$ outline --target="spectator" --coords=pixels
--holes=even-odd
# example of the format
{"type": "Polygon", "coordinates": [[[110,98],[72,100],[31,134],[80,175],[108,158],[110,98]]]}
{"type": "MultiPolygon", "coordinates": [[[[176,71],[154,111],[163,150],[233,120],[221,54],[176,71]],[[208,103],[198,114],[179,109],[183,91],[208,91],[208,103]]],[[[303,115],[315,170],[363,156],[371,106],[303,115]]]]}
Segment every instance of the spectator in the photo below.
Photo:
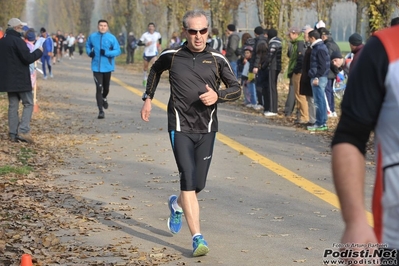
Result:
{"type": "Polygon", "coordinates": [[[360,54],[363,47],[364,47],[363,42],[363,40],[360,34],[356,33],[353,33],[349,38],[349,42],[351,51],[354,55],[351,63],[350,69],[354,66],[356,61],[360,54]]]}
{"type": "Polygon", "coordinates": [[[304,54],[302,66],[300,85],[300,94],[306,96],[307,101],[308,105],[309,121],[305,126],[314,126],[316,119],[316,112],[315,108],[312,88],[311,79],[308,74],[310,69],[310,62],[311,54],[312,50],[311,45],[309,38],[309,32],[314,29],[310,27],[305,27],[303,31],[304,33],[304,37],[306,49],[304,54]]]}
{"type": "Polygon", "coordinates": [[[30,123],[33,111],[33,96],[30,75],[29,65],[39,59],[42,55],[42,48],[36,50],[31,53],[25,42],[21,39],[22,27],[27,24],[22,22],[17,18],[13,18],[8,21],[8,27],[6,31],[6,36],[0,39],[0,92],[7,92],[9,104],[8,111],[9,138],[13,142],[19,141],[33,143],[34,141],[30,133],[30,123]],[[21,120],[19,120],[18,110],[20,101],[22,101],[23,107],[21,120]]]}
{"type": "Polygon", "coordinates": [[[340,71],[344,71],[344,72],[347,76],[349,73],[349,65],[347,64],[347,60],[343,57],[341,53],[337,52],[334,52],[330,57],[332,64],[340,71]]]}
{"type": "Polygon", "coordinates": [[[262,107],[258,104],[256,86],[256,82],[255,75],[250,69],[251,62],[254,56],[253,51],[255,42],[255,38],[252,38],[251,34],[247,33],[243,33],[241,40],[241,47],[242,47],[240,56],[237,62],[237,70],[239,78],[244,79],[245,82],[241,82],[242,86],[245,86],[244,91],[244,98],[245,96],[244,103],[246,107],[251,108],[258,110],[262,107]]]}
{"type": "Polygon", "coordinates": [[[40,30],[41,36],[41,37],[45,38],[45,41],[43,45],[43,54],[41,58],[42,65],[43,77],[45,79],[47,79],[46,64],[48,69],[50,77],[53,78],[52,68],[51,63],[51,59],[53,55],[53,50],[54,48],[53,41],[49,34],[47,34],[46,29],[42,27],[40,30]]]}
{"type": "Polygon", "coordinates": [[[243,88],[244,101],[244,105],[246,105],[246,107],[253,107],[257,104],[256,91],[255,79],[255,75],[249,71],[250,64],[250,60],[252,56],[253,49],[252,46],[245,46],[244,49],[244,55],[242,64],[244,65],[243,70],[241,74],[241,84],[243,88]]]}
{"type": "Polygon", "coordinates": [[[99,111],[98,119],[104,119],[105,117],[104,109],[108,109],[109,103],[108,105],[107,97],[109,93],[111,74],[115,68],[115,57],[121,55],[120,46],[115,36],[108,32],[108,22],[101,18],[98,22],[98,32],[95,32],[90,35],[86,43],[86,52],[88,56],[92,58],[91,67],[96,87],[96,100],[99,111]]]}
{"type": "Polygon", "coordinates": [[[236,26],[233,24],[229,24],[228,26],[227,24],[226,35],[227,39],[226,50],[226,55],[225,55],[228,60],[233,71],[236,77],[238,76],[237,69],[237,62],[239,54],[239,46],[240,38],[237,32],[236,31],[236,26]]]}
{"type": "Polygon", "coordinates": [[[256,47],[257,52],[256,56],[260,59],[258,64],[256,78],[256,87],[258,103],[258,104],[262,107],[258,109],[260,110],[265,108],[265,103],[270,101],[269,96],[271,95],[267,93],[269,84],[269,72],[268,63],[267,65],[268,60],[269,50],[267,42],[259,42],[256,47]]]}
{"type": "Polygon", "coordinates": [[[278,76],[281,71],[282,64],[281,60],[282,54],[282,45],[281,41],[277,36],[277,31],[272,28],[267,31],[268,35],[269,45],[268,52],[269,52],[266,63],[269,71],[268,76],[269,74],[269,82],[266,92],[267,98],[264,94],[265,99],[264,102],[264,115],[269,117],[272,116],[276,116],[278,111],[278,101],[277,80],[278,76]]]}
{"type": "MultiPolygon", "coordinates": [[[[250,62],[250,67],[249,71],[255,74],[255,76],[257,75],[259,70],[261,67],[261,57],[262,53],[258,52],[258,48],[261,43],[267,44],[268,43],[267,39],[264,34],[264,30],[261,26],[257,26],[254,30],[254,35],[255,35],[253,47],[253,55],[250,62]]],[[[261,82],[256,79],[256,86],[257,100],[258,104],[252,107],[256,110],[261,110],[264,108],[263,105],[263,100],[262,87],[261,82]]],[[[268,75],[264,77],[265,81],[269,82],[268,81],[268,75]]]]}
{"type": "MultiPolygon", "coordinates": [[[[346,91],[341,107],[342,113],[332,143],[332,166],[334,182],[342,211],[342,215],[345,225],[344,232],[341,239],[341,243],[355,243],[360,250],[350,247],[351,250],[364,252],[370,248],[372,253],[375,248],[381,247],[381,252],[389,251],[394,257],[384,257],[376,264],[395,266],[399,263],[399,232],[398,228],[399,214],[398,158],[399,150],[399,125],[397,121],[399,107],[398,102],[399,73],[398,62],[398,45],[399,27],[395,26],[374,33],[370,38],[361,53],[356,64],[351,68],[346,91]],[[365,181],[366,149],[371,131],[374,131],[375,161],[375,169],[376,175],[372,205],[374,228],[369,225],[366,215],[366,207],[364,192],[366,185],[365,181]]],[[[345,254],[349,250],[342,250],[345,254]]],[[[354,264],[361,265],[352,261],[354,264]]]]}
{"type": "MultiPolygon", "coordinates": [[[[288,78],[292,79],[293,89],[294,89],[297,108],[297,118],[295,123],[301,124],[305,124],[309,122],[308,108],[308,104],[305,96],[300,94],[300,83],[302,67],[303,55],[305,50],[305,46],[303,34],[301,30],[297,27],[291,27],[288,32],[288,35],[291,41],[291,55],[289,59],[288,70],[287,72],[288,78]]],[[[293,100],[289,96],[287,99],[285,113],[289,113],[289,110],[292,110],[295,103],[289,102],[293,100]]]]}
{"type": "Polygon", "coordinates": [[[254,42],[250,44],[251,41],[254,40],[250,34],[248,33],[243,33],[241,37],[241,44],[239,50],[240,50],[240,54],[237,61],[237,70],[238,78],[241,78],[241,76],[243,69],[244,65],[245,55],[244,47],[249,46],[253,47],[254,42]],[[250,41],[248,43],[248,40],[252,40],[250,41]]]}
{"type": "MultiPolygon", "coordinates": [[[[31,53],[35,50],[34,48],[34,44],[36,40],[36,36],[35,32],[33,28],[30,28],[25,32],[24,37],[26,43],[31,53]]],[[[32,88],[34,88],[36,83],[36,73],[35,62],[34,62],[29,65],[29,67],[31,79],[32,88]]]]}
{"type": "Polygon", "coordinates": [[[325,96],[325,88],[327,84],[327,80],[328,74],[330,67],[330,59],[327,47],[324,43],[320,38],[320,34],[317,30],[309,31],[309,40],[311,43],[311,48],[312,48],[310,60],[310,68],[308,74],[311,79],[312,89],[316,111],[316,121],[313,126],[309,126],[306,128],[310,131],[325,131],[329,129],[326,124],[327,120],[327,112],[325,96]]]}
{"type": "Polygon", "coordinates": [[[212,28],[211,35],[211,39],[210,46],[214,49],[220,51],[218,52],[222,52],[223,48],[223,42],[221,38],[219,36],[219,32],[217,28],[212,28]]]}
{"type": "Polygon", "coordinates": [[[118,42],[120,46],[121,53],[124,54],[125,52],[125,35],[121,32],[118,37],[118,42]]]}
{"type": "MultiPolygon", "coordinates": [[[[328,80],[327,85],[325,90],[327,101],[328,118],[329,117],[337,117],[337,115],[335,111],[335,101],[334,96],[333,85],[336,75],[338,72],[334,65],[330,63],[330,68],[328,76],[328,80]]],[[[321,38],[325,44],[329,52],[330,57],[334,52],[341,53],[339,46],[338,46],[330,35],[330,32],[325,28],[319,28],[319,33],[320,31],[321,38]]]]}
{"type": "Polygon", "coordinates": [[[135,51],[137,47],[137,40],[135,37],[133,32],[129,32],[129,33],[127,41],[127,49],[126,64],[133,64],[134,62],[134,57],[135,51]]]}
{"type": "Polygon", "coordinates": [[[181,46],[181,41],[179,37],[179,33],[177,32],[173,32],[172,36],[169,43],[169,48],[177,48],[181,46]]]}

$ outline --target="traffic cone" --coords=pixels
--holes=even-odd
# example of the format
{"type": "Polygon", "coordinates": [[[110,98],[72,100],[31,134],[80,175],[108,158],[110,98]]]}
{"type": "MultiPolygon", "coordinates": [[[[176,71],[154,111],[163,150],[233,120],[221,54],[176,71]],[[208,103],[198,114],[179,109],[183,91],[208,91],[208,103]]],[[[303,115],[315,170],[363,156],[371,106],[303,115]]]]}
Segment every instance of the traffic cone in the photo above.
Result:
{"type": "Polygon", "coordinates": [[[36,101],[34,104],[33,112],[35,113],[39,112],[39,106],[36,101]]]}
{"type": "Polygon", "coordinates": [[[32,258],[30,254],[23,254],[21,258],[21,262],[20,266],[33,266],[32,262],[32,258]]]}

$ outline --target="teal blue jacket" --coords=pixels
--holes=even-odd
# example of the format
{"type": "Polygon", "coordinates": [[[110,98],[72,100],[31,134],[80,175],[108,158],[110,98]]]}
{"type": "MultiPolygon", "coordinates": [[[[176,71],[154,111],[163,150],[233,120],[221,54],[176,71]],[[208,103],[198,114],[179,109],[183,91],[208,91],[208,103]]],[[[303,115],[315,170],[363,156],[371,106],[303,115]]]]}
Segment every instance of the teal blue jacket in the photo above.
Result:
{"type": "Polygon", "coordinates": [[[93,72],[99,72],[104,73],[109,72],[113,72],[115,68],[115,62],[114,58],[121,54],[120,46],[118,41],[115,36],[108,32],[103,34],[99,32],[95,32],[90,35],[86,43],[86,52],[88,56],[94,50],[94,57],[92,58],[91,67],[93,72]],[[105,52],[104,55],[101,55],[100,51],[102,48],[105,52]]]}

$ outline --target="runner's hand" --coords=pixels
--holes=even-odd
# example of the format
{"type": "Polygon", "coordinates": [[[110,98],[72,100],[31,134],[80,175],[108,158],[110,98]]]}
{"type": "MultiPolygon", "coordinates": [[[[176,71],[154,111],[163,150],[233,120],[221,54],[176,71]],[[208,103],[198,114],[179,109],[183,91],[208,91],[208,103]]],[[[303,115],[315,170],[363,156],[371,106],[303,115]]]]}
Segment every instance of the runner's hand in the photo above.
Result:
{"type": "Polygon", "coordinates": [[[205,87],[207,90],[208,91],[204,93],[199,96],[200,100],[202,101],[204,105],[209,106],[210,106],[216,103],[218,99],[218,95],[207,83],[205,87]]]}
{"type": "Polygon", "coordinates": [[[144,102],[144,103],[141,110],[141,117],[143,121],[149,122],[149,120],[151,109],[151,99],[146,99],[144,102]]]}

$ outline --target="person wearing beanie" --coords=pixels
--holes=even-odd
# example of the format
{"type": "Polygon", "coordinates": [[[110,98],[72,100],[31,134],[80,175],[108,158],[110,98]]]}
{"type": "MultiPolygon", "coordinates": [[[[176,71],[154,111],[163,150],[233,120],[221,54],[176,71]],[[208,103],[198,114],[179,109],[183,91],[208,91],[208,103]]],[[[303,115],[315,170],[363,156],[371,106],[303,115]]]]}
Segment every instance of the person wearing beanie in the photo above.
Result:
{"type": "Polygon", "coordinates": [[[268,38],[269,52],[266,64],[268,68],[268,86],[266,86],[264,106],[264,114],[266,117],[277,116],[278,106],[277,80],[280,71],[281,73],[282,64],[281,60],[282,56],[282,41],[276,36],[278,35],[277,30],[272,28],[267,30],[268,38]]]}
{"type": "Polygon", "coordinates": [[[236,31],[236,26],[233,24],[229,24],[228,26],[227,24],[226,34],[227,40],[226,49],[226,53],[225,55],[228,60],[233,71],[236,77],[238,77],[237,68],[237,63],[238,57],[240,53],[239,47],[240,37],[236,31]]]}
{"type": "Polygon", "coordinates": [[[363,40],[360,34],[356,33],[353,33],[349,38],[348,42],[349,41],[351,52],[353,53],[353,57],[352,61],[350,65],[350,70],[352,69],[355,64],[355,63],[360,55],[361,51],[363,48],[364,47],[363,40]]]}
{"type": "Polygon", "coordinates": [[[260,35],[264,34],[264,30],[261,26],[257,26],[254,30],[254,33],[259,36],[260,35]]]}
{"type": "Polygon", "coordinates": [[[347,75],[349,74],[349,68],[350,64],[347,61],[342,55],[341,53],[335,52],[330,56],[331,62],[339,71],[344,71],[344,74],[347,75]]]}
{"type": "Polygon", "coordinates": [[[22,29],[26,23],[22,22],[17,18],[13,18],[8,21],[8,27],[6,33],[6,38],[0,39],[0,92],[7,92],[8,102],[8,121],[10,141],[15,142],[20,141],[29,143],[33,143],[34,141],[30,133],[30,123],[33,111],[34,104],[33,99],[32,86],[30,77],[29,64],[33,63],[42,56],[42,47],[31,52],[24,41],[21,37],[22,29]],[[23,105],[23,110],[20,120],[18,113],[20,101],[23,105]]]}
{"type": "Polygon", "coordinates": [[[250,67],[249,71],[253,73],[258,76],[256,80],[256,89],[257,101],[258,103],[254,106],[252,107],[256,110],[260,110],[264,109],[264,99],[262,91],[264,90],[263,87],[263,82],[261,78],[259,78],[259,76],[258,70],[259,72],[262,66],[261,61],[262,60],[261,55],[258,51],[260,46],[263,46],[263,44],[268,45],[268,41],[267,38],[264,33],[264,29],[260,26],[254,27],[255,42],[254,44],[253,55],[250,61],[250,67]]]}
{"type": "Polygon", "coordinates": [[[235,32],[236,30],[236,26],[233,24],[229,24],[227,27],[228,30],[232,32],[235,32]]]}

